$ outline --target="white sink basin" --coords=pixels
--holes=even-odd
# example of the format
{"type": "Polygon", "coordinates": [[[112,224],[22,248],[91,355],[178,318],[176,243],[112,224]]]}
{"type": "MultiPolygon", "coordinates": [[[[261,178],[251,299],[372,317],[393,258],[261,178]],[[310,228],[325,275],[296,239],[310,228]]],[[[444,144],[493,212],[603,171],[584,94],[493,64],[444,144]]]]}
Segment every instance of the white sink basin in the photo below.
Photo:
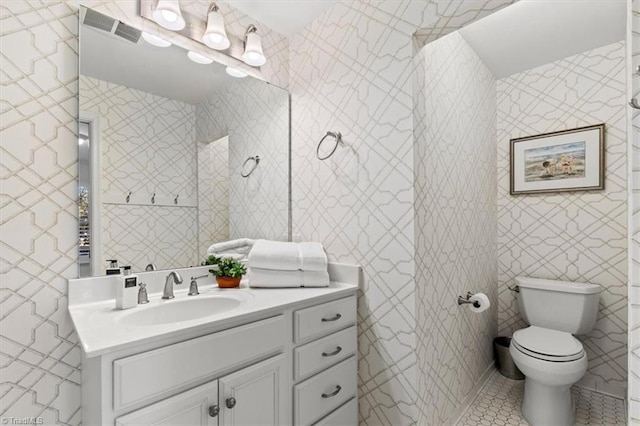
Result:
{"type": "Polygon", "coordinates": [[[163,301],[159,304],[144,307],[140,307],[121,317],[118,322],[123,323],[128,326],[150,326],[195,320],[222,313],[234,309],[239,306],[242,302],[236,298],[223,296],[205,297],[194,296],[187,299],[163,301]]]}

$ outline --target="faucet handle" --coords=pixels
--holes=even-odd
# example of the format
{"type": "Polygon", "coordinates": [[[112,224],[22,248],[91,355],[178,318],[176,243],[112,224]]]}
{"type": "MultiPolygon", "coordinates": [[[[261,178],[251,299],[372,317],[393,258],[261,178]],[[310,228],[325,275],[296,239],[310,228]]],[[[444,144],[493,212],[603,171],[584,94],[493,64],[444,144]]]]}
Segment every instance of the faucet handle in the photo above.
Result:
{"type": "Polygon", "coordinates": [[[209,275],[201,275],[203,276],[193,277],[192,275],[191,279],[189,291],[188,295],[190,296],[194,296],[199,294],[197,283],[197,279],[204,278],[208,276],[209,275]]]}
{"type": "Polygon", "coordinates": [[[147,290],[146,288],[146,284],[142,282],[141,281],[139,285],[138,300],[138,304],[144,304],[149,303],[147,290]]]}

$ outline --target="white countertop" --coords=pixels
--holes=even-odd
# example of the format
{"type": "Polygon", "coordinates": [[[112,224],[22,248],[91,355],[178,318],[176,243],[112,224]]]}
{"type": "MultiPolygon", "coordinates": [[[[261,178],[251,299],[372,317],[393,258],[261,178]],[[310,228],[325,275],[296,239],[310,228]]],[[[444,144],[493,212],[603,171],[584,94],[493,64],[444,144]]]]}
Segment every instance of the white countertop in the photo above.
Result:
{"type": "Polygon", "coordinates": [[[142,345],[176,337],[183,339],[220,330],[276,314],[293,305],[316,299],[320,302],[325,299],[354,294],[359,286],[355,283],[332,282],[328,288],[279,288],[275,289],[249,288],[244,282],[239,289],[221,289],[212,283],[199,285],[200,294],[196,296],[187,296],[187,285],[175,290],[175,299],[162,300],[160,292],[149,293],[149,303],[125,310],[116,310],[114,298],[96,297],[95,302],[84,297],[73,297],[72,292],[82,291],[86,293],[86,280],[105,280],[100,278],[70,280],[70,302],[69,311],[85,355],[89,358],[131,347],[142,345]],[[160,305],[196,298],[212,298],[218,296],[228,296],[242,300],[238,306],[230,310],[187,321],[141,326],[132,324],[125,317],[135,311],[151,309],[160,305]]]}

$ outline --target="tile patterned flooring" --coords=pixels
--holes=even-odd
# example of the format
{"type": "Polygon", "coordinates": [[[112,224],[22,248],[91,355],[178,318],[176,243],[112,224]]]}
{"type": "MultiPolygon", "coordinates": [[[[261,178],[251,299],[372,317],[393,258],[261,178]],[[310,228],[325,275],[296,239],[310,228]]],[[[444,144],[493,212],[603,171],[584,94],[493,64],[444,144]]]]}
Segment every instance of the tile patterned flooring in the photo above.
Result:
{"type": "MultiPolygon", "coordinates": [[[[520,407],[523,395],[524,381],[511,380],[503,376],[496,371],[486,383],[480,393],[460,419],[457,426],[528,426],[529,424],[522,416],[520,407]]],[[[626,425],[626,416],[624,400],[582,388],[574,387],[571,392],[577,405],[576,420],[576,425],[585,426],[621,426],[626,425]]]]}

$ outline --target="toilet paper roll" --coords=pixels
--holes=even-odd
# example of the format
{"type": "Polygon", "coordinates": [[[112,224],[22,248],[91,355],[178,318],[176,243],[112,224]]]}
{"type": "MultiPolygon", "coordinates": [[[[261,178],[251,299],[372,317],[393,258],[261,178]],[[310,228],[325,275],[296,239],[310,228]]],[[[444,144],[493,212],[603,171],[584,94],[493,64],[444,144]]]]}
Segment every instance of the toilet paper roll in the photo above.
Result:
{"type": "Polygon", "coordinates": [[[487,295],[483,293],[477,293],[472,295],[469,300],[475,303],[476,301],[479,306],[475,306],[474,304],[468,304],[469,308],[475,313],[479,313],[487,310],[490,306],[490,301],[487,295]]]}

